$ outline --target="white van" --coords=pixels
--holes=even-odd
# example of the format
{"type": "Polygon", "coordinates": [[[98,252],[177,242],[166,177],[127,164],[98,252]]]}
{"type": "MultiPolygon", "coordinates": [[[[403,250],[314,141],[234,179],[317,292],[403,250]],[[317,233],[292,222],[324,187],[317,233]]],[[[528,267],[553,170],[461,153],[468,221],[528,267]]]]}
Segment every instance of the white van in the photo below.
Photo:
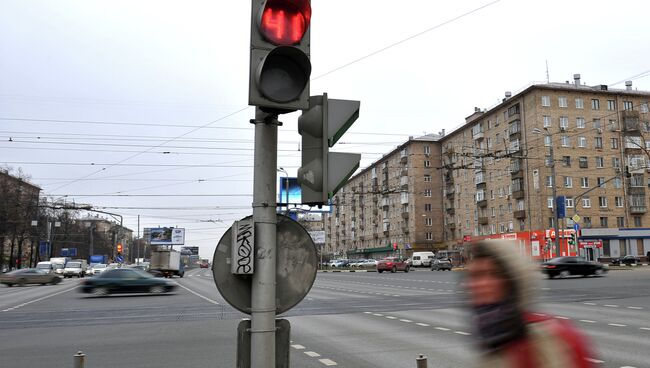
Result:
{"type": "Polygon", "coordinates": [[[36,269],[37,269],[45,271],[48,273],[54,273],[54,267],[52,263],[48,261],[37,262],[36,269]]]}
{"type": "Polygon", "coordinates": [[[411,257],[412,261],[412,266],[415,267],[429,267],[431,263],[435,257],[434,253],[430,251],[426,251],[424,252],[414,252],[411,257]]]}

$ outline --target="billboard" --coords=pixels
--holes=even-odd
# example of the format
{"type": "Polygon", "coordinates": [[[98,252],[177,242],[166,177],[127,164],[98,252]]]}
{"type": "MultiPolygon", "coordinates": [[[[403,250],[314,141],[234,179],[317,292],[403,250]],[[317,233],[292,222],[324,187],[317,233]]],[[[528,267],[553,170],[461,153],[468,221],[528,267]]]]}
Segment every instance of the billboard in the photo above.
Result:
{"type": "Polygon", "coordinates": [[[181,248],[181,254],[194,255],[199,255],[199,247],[197,246],[184,246],[182,247],[181,248]]]}
{"type": "Polygon", "coordinates": [[[185,229],[183,228],[161,227],[163,228],[153,228],[145,229],[145,234],[149,233],[149,241],[151,245],[183,245],[185,236],[185,229]]]}
{"type": "Polygon", "coordinates": [[[279,177],[278,190],[278,201],[277,203],[278,207],[289,207],[291,210],[298,209],[302,211],[306,211],[318,213],[327,212],[331,212],[330,206],[314,207],[301,204],[301,189],[300,185],[295,177],[279,177]]]}

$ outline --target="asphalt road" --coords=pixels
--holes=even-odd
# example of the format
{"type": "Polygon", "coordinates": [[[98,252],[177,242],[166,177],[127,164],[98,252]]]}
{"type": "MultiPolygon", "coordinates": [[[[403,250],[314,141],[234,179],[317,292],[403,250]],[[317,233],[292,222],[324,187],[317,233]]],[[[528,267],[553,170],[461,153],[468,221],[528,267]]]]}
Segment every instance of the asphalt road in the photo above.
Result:
{"type": "MultiPolygon", "coordinates": [[[[235,367],[236,327],[243,315],[225,302],[218,293],[209,270],[194,269],[183,278],[174,280],[180,285],[176,292],[163,295],[138,295],[90,297],[78,292],[76,279],[68,279],[55,286],[0,287],[0,367],[73,367],[72,356],[81,349],[86,355],[86,367],[235,367]]],[[[291,322],[291,367],[415,367],[418,354],[429,356],[429,367],[469,367],[476,358],[462,284],[462,272],[435,272],[420,270],[409,273],[319,273],[313,288],[302,302],[283,316],[291,322]]],[[[631,271],[613,271],[605,277],[546,280],[540,276],[538,312],[568,319],[581,328],[590,339],[595,352],[592,358],[598,367],[650,367],[646,354],[650,349],[650,292],[647,285],[650,278],[650,267],[640,267],[631,271]]]]}

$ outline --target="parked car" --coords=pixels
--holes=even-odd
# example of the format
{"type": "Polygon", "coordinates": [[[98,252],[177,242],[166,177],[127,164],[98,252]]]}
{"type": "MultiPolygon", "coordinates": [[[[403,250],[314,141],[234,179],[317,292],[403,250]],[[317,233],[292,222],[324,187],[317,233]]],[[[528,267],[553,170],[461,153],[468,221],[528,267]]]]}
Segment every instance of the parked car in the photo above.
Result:
{"type": "Polygon", "coordinates": [[[348,260],[335,260],[331,262],[330,263],[330,267],[336,268],[349,267],[349,263],[350,264],[348,260]]]}
{"type": "Polygon", "coordinates": [[[354,268],[363,267],[367,260],[365,259],[356,259],[350,261],[349,266],[350,267],[354,268]]]}
{"type": "Polygon", "coordinates": [[[158,294],[172,291],[176,286],[176,284],[166,279],[161,278],[157,278],[150,274],[141,270],[132,268],[116,268],[107,270],[94,277],[86,279],[81,282],[80,292],[86,293],[90,293],[97,296],[102,296],[115,293],[151,293],[158,294]]]}
{"type": "Polygon", "coordinates": [[[361,265],[358,267],[365,268],[376,268],[378,261],[374,259],[368,259],[361,265]]]}
{"type": "Polygon", "coordinates": [[[57,284],[61,282],[61,277],[45,270],[33,268],[27,268],[25,269],[20,269],[8,272],[0,275],[0,283],[10,287],[14,285],[23,286],[30,284],[39,284],[43,285],[50,284],[57,284]]]}
{"type": "Polygon", "coordinates": [[[610,262],[613,265],[635,265],[639,263],[640,263],[640,258],[636,256],[632,255],[627,255],[625,256],[611,259],[610,262]]]}
{"type": "Polygon", "coordinates": [[[452,269],[452,264],[450,260],[448,259],[435,259],[431,265],[431,270],[434,271],[438,271],[443,270],[441,271],[447,270],[451,271],[452,269]]]}
{"type": "Polygon", "coordinates": [[[431,263],[435,257],[434,253],[430,251],[427,251],[423,252],[414,252],[411,257],[412,261],[412,266],[415,267],[428,267],[432,264],[431,263]]]}
{"type": "Polygon", "coordinates": [[[585,276],[592,275],[599,276],[603,275],[608,271],[601,263],[588,261],[582,257],[566,257],[557,257],[541,264],[542,270],[550,278],[558,276],[565,278],[574,275],[585,276]]]}
{"type": "Polygon", "coordinates": [[[405,260],[397,257],[388,257],[377,262],[377,272],[381,273],[384,271],[389,271],[394,274],[396,271],[400,271],[409,272],[410,266],[405,260]]]}

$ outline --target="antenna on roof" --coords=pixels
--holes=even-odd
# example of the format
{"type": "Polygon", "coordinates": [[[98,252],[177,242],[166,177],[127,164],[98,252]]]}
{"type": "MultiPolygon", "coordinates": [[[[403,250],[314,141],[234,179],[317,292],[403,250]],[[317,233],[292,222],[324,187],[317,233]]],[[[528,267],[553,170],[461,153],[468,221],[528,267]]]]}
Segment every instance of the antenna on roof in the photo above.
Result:
{"type": "Polygon", "coordinates": [[[549,61],[545,60],[546,66],[546,71],[547,83],[550,83],[549,73],[548,62],[549,61]]]}

